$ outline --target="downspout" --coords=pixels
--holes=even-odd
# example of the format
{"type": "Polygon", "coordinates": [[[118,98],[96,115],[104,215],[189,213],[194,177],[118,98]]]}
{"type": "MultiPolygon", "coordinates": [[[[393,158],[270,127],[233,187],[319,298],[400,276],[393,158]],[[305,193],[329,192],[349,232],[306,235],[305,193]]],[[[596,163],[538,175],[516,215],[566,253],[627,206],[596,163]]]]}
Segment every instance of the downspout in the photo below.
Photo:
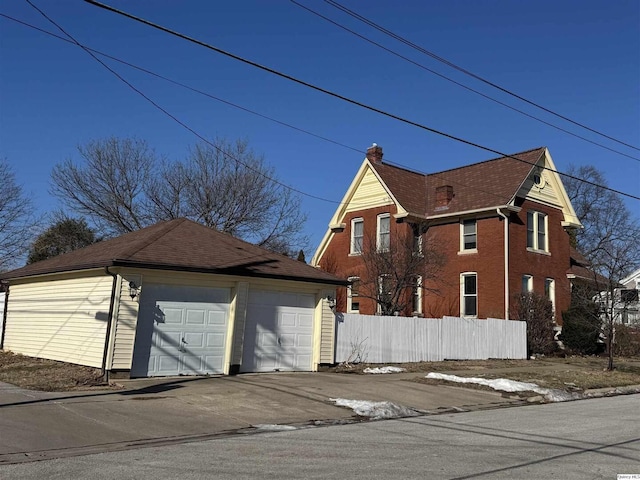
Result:
{"type": "Polygon", "coordinates": [[[105,266],[105,273],[113,277],[112,289],[109,309],[105,342],[103,354],[102,367],[102,375],[105,382],[109,382],[109,375],[106,369],[107,360],[107,356],[109,348],[110,339],[113,317],[115,302],[115,298],[117,282],[118,275],[109,271],[109,266],[105,266]]]}
{"type": "Polygon", "coordinates": [[[9,292],[9,285],[7,282],[5,285],[6,289],[3,309],[2,326],[0,338],[0,350],[4,349],[4,343],[6,327],[6,321],[8,308],[9,292]]]}
{"type": "Polygon", "coordinates": [[[500,217],[504,218],[504,295],[505,315],[504,317],[507,321],[509,318],[509,220],[507,216],[503,214],[499,207],[496,211],[500,217]]]}

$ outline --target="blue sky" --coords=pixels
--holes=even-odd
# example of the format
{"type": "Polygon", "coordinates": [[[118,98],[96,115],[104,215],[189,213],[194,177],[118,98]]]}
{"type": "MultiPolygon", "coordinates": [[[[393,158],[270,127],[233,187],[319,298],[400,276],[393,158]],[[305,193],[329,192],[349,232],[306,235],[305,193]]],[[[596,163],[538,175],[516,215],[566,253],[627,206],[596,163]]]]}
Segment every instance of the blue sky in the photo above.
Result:
{"type": "MultiPolygon", "coordinates": [[[[495,157],[490,153],[467,146],[345,103],[80,1],[33,1],[80,42],[252,110],[360,150],[356,152],[301,133],[196,94],[110,61],[110,66],[190,127],[207,137],[246,138],[257,153],[263,154],[285,184],[336,203],[303,198],[303,207],[309,216],[306,228],[314,246],[320,241],[332,214],[361,163],[367,147],[376,142],[384,148],[385,159],[424,172],[434,172],[495,157]]],[[[640,162],[580,140],[486,100],[359,39],[286,0],[254,1],[125,2],[112,0],[111,5],[314,84],[428,126],[509,154],[547,145],[560,172],[572,164],[592,164],[604,171],[612,188],[640,195],[640,162]]],[[[636,1],[415,1],[397,2],[340,0],[343,5],[444,58],[533,101],[634,146],[640,147],[640,3],[636,1]]],[[[67,158],[78,159],[76,145],[111,136],[143,138],[166,158],[182,158],[197,138],[148,104],[77,47],[0,17],[0,154],[13,166],[18,179],[43,214],[59,206],[48,193],[51,167],[67,158]]],[[[431,69],[551,123],[638,159],[640,152],[604,139],[498,92],[362,24],[322,1],[299,0],[299,2],[431,69]]],[[[0,12],[53,32],[60,33],[24,1],[1,0],[0,12]]],[[[640,202],[627,199],[627,205],[638,216],[640,202]]]]}

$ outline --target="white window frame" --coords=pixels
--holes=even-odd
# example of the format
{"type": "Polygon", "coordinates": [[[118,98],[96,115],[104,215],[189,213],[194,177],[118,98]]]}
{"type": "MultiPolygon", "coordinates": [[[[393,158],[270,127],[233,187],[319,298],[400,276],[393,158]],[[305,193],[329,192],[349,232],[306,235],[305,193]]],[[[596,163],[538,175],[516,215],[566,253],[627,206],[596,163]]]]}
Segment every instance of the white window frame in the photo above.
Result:
{"type": "Polygon", "coordinates": [[[460,246],[459,253],[463,254],[472,253],[477,253],[478,236],[477,233],[477,219],[460,219],[460,246]],[[476,248],[465,248],[465,235],[464,228],[465,222],[468,223],[473,222],[474,226],[474,231],[473,235],[475,235],[476,241],[476,248]]]}
{"type": "Polygon", "coordinates": [[[364,222],[363,218],[359,217],[351,219],[350,255],[361,255],[363,250],[364,242],[364,222]],[[355,228],[356,224],[360,224],[362,227],[362,231],[360,236],[356,237],[355,232],[355,228]],[[359,249],[356,248],[356,239],[360,239],[359,249]]]}
{"type": "Polygon", "coordinates": [[[555,279],[551,278],[545,278],[545,294],[551,303],[554,316],[555,317],[556,308],[555,287],[555,279]]]}
{"type": "Polygon", "coordinates": [[[389,251],[390,243],[391,217],[389,213],[385,213],[377,216],[376,242],[377,251],[382,252],[389,251]],[[388,221],[388,229],[385,233],[381,231],[381,223],[384,219],[388,221]],[[382,235],[386,235],[386,240],[387,244],[383,246],[382,235]]]}
{"type": "MultiPolygon", "coordinates": [[[[384,282],[384,278],[392,278],[391,274],[380,274],[378,278],[378,300],[382,297],[384,282]]],[[[377,314],[381,314],[382,313],[381,309],[381,305],[380,302],[377,302],[377,309],[376,307],[377,314]]]]}
{"type": "Polygon", "coordinates": [[[533,276],[528,274],[524,274],[522,277],[522,293],[532,293],[533,291],[533,276]]]}
{"type": "Polygon", "coordinates": [[[549,253],[549,243],[548,215],[542,212],[536,211],[528,211],[527,214],[526,226],[527,230],[527,250],[537,252],[542,252],[549,253]],[[544,244],[540,246],[540,234],[544,235],[542,243],[544,244]],[[541,229],[541,225],[544,230],[542,233],[541,229]]]}
{"type": "Polygon", "coordinates": [[[460,317],[473,318],[477,318],[478,314],[478,277],[477,272],[465,272],[460,274],[460,317]],[[468,277],[475,277],[475,293],[467,293],[465,289],[465,279],[468,277]],[[466,309],[466,304],[465,299],[471,297],[475,297],[475,314],[467,314],[466,309]]]}
{"type": "MultiPolygon", "coordinates": [[[[360,304],[359,300],[356,302],[357,308],[353,308],[353,298],[359,298],[358,287],[355,292],[354,292],[351,284],[347,286],[347,313],[360,313],[360,304]]],[[[357,277],[348,277],[348,282],[356,282],[359,284],[361,278],[357,277]]]]}
{"type": "Polygon", "coordinates": [[[413,316],[423,315],[423,305],[422,307],[423,299],[422,276],[416,276],[416,283],[412,290],[412,306],[416,307],[416,302],[418,308],[413,309],[413,316]]]}

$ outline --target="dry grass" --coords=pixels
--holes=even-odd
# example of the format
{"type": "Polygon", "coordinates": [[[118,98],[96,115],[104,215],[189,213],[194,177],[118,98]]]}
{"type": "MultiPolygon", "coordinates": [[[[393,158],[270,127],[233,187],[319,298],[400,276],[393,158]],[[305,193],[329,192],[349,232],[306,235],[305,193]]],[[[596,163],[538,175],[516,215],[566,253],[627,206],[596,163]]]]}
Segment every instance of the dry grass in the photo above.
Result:
{"type": "MultiPolygon", "coordinates": [[[[616,370],[606,371],[607,359],[602,357],[569,357],[567,358],[548,358],[533,360],[498,360],[423,362],[399,364],[395,365],[404,368],[409,372],[445,372],[467,377],[477,377],[489,379],[506,378],[513,380],[534,383],[542,387],[559,389],[580,390],[640,385],[640,359],[636,358],[624,359],[620,358],[615,360],[616,370]]],[[[379,365],[358,364],[350,367],[342,366],[335,367],[334,371],[341,373],[352,373],[361,374],[366,367],[379,365]]],[[[443,384],[447,381],[419,378],[415,381],[434,384],[443,384]]]]}
{"type": "Polygon", "coordinates": [[[76,365],[49,360],[35,358],[14,354],[10,352],[0,351],[0,381],[12,384],[27,389],[45,391],[66,391],[100,387],[101,388],[109,388],[103,382],[100,369],[76,365]]]}

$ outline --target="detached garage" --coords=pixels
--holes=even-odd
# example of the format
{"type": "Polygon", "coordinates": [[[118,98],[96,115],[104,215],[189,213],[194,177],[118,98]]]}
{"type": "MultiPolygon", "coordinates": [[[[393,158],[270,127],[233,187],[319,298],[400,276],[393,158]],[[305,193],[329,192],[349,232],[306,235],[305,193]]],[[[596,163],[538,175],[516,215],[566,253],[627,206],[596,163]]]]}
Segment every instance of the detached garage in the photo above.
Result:
{"type": "Polygon", "coordinates": [[[276,254],[185,219],[178,219],[162,223],[0,275],[0,280],[8,286],[6,314],[0,334],[0,348],[22,354],[102,368],[108,373],[134,377],[184,375],[230,374],[241,372],[315,371],[321,363],[334,363],[334,322],[328,299],[335,296],[335,288],[346,283],[327,273],[284,256],[276,254]]]}

